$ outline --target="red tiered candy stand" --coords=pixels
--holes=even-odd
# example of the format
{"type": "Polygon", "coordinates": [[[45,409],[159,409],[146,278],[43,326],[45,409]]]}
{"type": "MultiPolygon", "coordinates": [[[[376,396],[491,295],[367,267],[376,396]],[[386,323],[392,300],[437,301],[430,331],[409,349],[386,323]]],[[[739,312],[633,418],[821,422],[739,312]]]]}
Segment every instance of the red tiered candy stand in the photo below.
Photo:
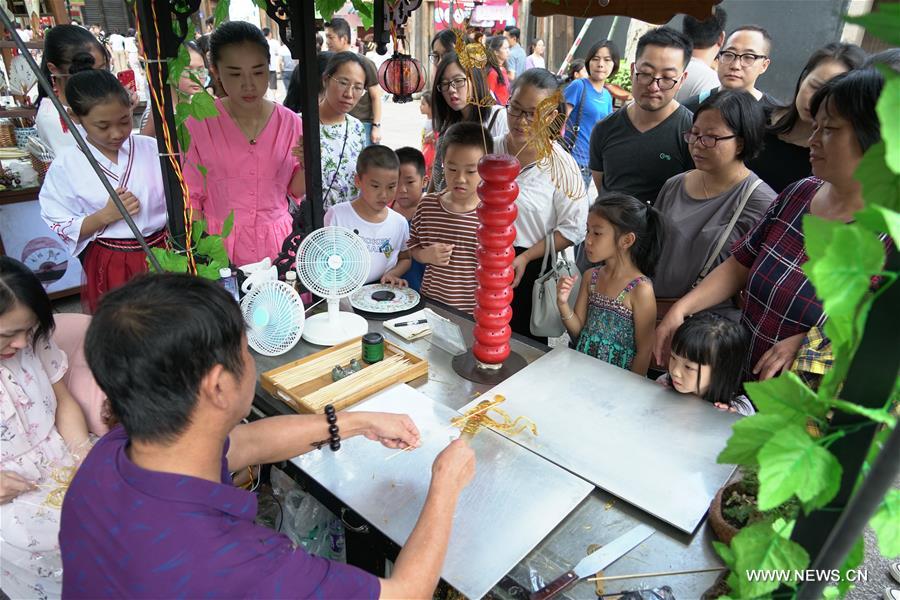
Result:
{"type": "MultiPolygon", "coordinates": [[[[515,221],[517,214],[516,200],[519,189],[515,179],[520,170],[520,163],[512,156],[492,154],[483,157],[479,163],[478,170],[482,180],[478,187],[478,194],[481,201],[477,209],[479,220],[476,276],[479,284],[476,293],[474,340],[473,348],[465,354],[454,357],[453,366],[456,372],[465,378],[480,383],[493,383],[501,381],[525,366],[526,360],[510,350],[512,307],[514,271],[512,264],[516,255],[513,246],[516,235],[515,221]]],[[[525,289],[519,293],[529,293],[525,289]]]]}

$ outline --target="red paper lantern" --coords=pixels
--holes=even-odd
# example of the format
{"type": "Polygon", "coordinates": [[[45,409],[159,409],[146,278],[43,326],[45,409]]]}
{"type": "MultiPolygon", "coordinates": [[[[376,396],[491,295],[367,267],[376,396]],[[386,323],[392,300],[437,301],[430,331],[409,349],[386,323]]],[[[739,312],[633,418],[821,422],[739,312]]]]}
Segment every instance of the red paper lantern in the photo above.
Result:
{"type": "Polygon", "coordinates": [[[426,77],[424,69],[419,61],[408,55],[396,53],[384,62],[379,69],[378,74],[379,83],[383,89],[394,95],[394,103],[404,103],[412,100],[412,95],[421,91],[425,87],[426,77]]]}

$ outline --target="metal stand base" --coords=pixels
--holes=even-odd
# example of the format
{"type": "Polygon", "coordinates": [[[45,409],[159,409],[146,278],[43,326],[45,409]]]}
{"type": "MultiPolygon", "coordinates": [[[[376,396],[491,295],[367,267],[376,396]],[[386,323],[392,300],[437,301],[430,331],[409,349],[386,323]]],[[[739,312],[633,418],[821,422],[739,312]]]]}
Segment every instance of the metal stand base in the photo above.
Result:
{"type": "Polygon", "coordinates": [[[468,352],[455,356],[452,360],[452,366],[455,372],[460,376],[475,383],[490,385],[496,385],[527,366],[527,361],[519,354],[512,352],[499,369],[490,369],[480,368],[470,348],[468,352]]]}

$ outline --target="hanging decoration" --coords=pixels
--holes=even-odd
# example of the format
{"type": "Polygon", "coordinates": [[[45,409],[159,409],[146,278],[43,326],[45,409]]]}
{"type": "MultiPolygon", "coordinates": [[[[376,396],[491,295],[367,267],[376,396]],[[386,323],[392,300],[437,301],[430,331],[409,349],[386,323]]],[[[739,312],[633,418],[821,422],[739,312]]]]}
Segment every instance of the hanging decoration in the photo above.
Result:
{"type": "Polygon", "coordinates": [[[420,92],[424,88],[426,81],[425,71],[420,61],[408,55],[396,51],[393,56],[382,64],[378,72],[379,83],[383,89],[394,95],[394,103],[404,103],[412,100],[412,94],[420,92]]]}

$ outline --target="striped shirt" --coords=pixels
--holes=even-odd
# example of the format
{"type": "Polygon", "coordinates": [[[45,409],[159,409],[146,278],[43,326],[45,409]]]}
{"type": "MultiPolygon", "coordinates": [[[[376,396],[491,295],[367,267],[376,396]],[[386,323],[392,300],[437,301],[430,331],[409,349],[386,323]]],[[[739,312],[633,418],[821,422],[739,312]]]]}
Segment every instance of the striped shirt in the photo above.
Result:
{"type": "Polygon", "coordinates": [[[475,210],[464,213],[456,213],[448,211],[436,196],[424,196],[420,202],[411,223],[409,245],[410,249],[425,247],[435,243],[454,244],[449,264],[446,267],[427,263],[420,291],[422,295],[445,303],[471,314],[475,306],[475,292],[477,288],[476,274],[477,262],[476,254],[477,242],[476,236],[479,220],[475,210]]]}

